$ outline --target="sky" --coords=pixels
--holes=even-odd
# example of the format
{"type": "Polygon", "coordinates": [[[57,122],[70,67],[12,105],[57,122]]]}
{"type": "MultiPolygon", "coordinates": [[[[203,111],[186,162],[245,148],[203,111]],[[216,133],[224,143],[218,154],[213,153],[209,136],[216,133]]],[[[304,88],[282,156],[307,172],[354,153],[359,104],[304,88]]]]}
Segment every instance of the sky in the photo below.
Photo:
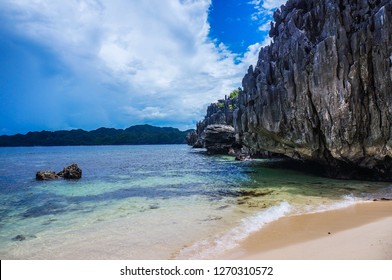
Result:
{"type": "Polygon", "coordinates": [[[207,106],[239,87],[249,65],[256,65],[259,49],[271,42],[268,33],[273,11],[284,4],[283,0],[80,0],[0,0],[0,135],[22,133],[30,131],[83,129],[90,130],[102,127],[124,128],[138,124],[176,127],[182,130],[195,128],[195,124],[205,116],[207,106]]]}

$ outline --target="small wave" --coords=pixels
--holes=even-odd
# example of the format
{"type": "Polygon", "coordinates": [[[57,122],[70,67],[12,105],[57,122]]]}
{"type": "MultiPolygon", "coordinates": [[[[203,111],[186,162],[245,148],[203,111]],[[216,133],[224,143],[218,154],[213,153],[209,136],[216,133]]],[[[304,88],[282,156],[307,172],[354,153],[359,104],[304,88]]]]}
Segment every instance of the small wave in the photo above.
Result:
{"type": "Polygon", "coordinates": [[[304,207],[303,210],[296,213],[297,215],[306,214],[318,213],[323,212],[340,209],[348,207],[360,202],[364,202],[366,201],[362,199],[353,195],[344,195],[343,197],[342,195],[342,200],[330,203],[308,206],[304,207]]]}
{"type": "Polygon", "coordinates": [[[292,206],[287,202],[283,202],[278,205],[271,207],[250,217],[242,219],[239,225],[227,232],[217,236],[211,240],[203,240],[195,243],[189,247],[182,249],[176,259],[205,259],[214,257],[238,246],[238,242],[245,239],[251,234],[261,229],[265,224],[269,223],[289,214],[292,210],[292,206]]]}

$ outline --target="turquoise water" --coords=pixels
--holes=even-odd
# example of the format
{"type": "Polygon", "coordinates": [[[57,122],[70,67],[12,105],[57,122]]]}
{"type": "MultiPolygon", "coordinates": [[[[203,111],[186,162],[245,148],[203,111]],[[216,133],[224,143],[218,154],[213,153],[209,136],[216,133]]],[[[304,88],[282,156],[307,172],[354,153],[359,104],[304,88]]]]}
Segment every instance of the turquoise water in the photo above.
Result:
{"type": "Polygon", "coordinates": [[[0,148],[0,259],[167,259],[210,258],[236,246],[238,242],[267,223],[285,215],[322,211],[346,206],[359,201],[388,196],[392,190],[389,183],[332,180],[289,170],[269,167],[272,160],[234,161],[232,157],[206,155],[203,150],[196,150],[184,145],[151,146],[40,147],[0,148]],[[84,170],[82,179],[75,181],[62,180],[39,182],[35,180],[35,171],[51,169],[59,172],[64,166],[75,162],[84,170]]]}

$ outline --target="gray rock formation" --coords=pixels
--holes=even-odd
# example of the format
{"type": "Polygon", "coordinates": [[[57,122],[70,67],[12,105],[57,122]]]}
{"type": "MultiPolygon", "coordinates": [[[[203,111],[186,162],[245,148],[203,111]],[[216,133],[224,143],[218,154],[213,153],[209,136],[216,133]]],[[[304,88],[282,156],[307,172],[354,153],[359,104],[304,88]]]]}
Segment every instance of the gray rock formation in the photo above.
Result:
{"type": "Polygon", "coordinates": [[[234,126],[242,143],[249,148],[256,150],[265,150],[286,155],[290,157],[319,163],[326,168],[329,175],[338,177],[392,180],[392,0],[291,0],[274,13],[274,22],[269,35],[274,38],[271,45],[261,49],[256,67],[250,67],[242,82],[244,91],[239,94],[239,107],[234,113],[234,126]]]}
{"type": "Polygon", "coordinates": [[[65,179],[80,179],[82,175],[82,171],[78,166],[78,165],[74,163],[64,168],[63,171],[59,172],[58,174],[59,176],[64,178],[65,179]]]}
{"type": "Polygon", "coordinates": [[[193,131],[189,133],[186,136],[186,141],[188,145],[193,146],[194,146],[198,139],[198,135],[197,135],[196,131],[193,131]]]}
{"type": "MultiPolygon", "coordinates": [[[[225,99],[220,100],[216,103],[210,104],[207,109],[207,113],[204,119],[197,123],[196,131],[194,131],[186,136],[187,143],[195,148],[206,148],[209,154],[229,154],[234,156],[238,160],[244,160],[252,158],[250,157],[261,158],[266,158],[275,157],[278,155],[271,152],[261,150],[257,150],[242,146],[241,140],[234,132],[233,124],[235,111],[238,107],[238,97],[233,98],[225,96],[225,99]]],[[[242,90],[240,88],[236,91],[240,94],[242,90]]]]}
{"type": "Polygon", "coordinates": [[[36,180],[53,180],[62,178],[67,179],[80,179],[82,175],[82,171],[78,166],[78,165],[74,163],[66,167],[61,171],[57,173],[53,171],[38,171],[36,174],[36,180]]]}
{"type": "Polygon", "coordinates": [[[202,134],[201,138],[204,146],[207,150],[208,153],[213,154],[228,154],[231,149],[233,149],[233,145],[235,144],[235,134],[234,127],[228,125],[214,124],[215,125],[210,125],[206,127],[206,128],[202,134]]]}
{"type": "Polygon", "coordinates": [[[196,124],[196,131],[199,138],[208,125],[220,124],[233,126],[233,114],[234,110],[238,107],[238,98],[231,99],[226,97],[225,99],[220,100],[216,103],[210,104],[207,109],[207,113],[204,119],[196,124]]]}
{"type": "Polygon", "coordinates": [[[57,175],[56,172],[52,171],[44,170],[46,171],[38,171],[36,174],[36,180],[53,180],[58,179],[61,177],[57,175]]]}
{"type": "Polygon", "coordinates": [[[204,119],[196,124],[196,131],[187,135],[187,143],[195,148],[206,148],[209,154],[217,153],[220,154],[229,152],[228,146],[236,146],[236,142],[233,125],[233,113],[238,105],[238,98],[230,98],[226,97],[226,98],[215,103],[210,104],[207,109],[207,113],[204,119]],[[218,136],[221,135],[222,139],[218,136]]]}

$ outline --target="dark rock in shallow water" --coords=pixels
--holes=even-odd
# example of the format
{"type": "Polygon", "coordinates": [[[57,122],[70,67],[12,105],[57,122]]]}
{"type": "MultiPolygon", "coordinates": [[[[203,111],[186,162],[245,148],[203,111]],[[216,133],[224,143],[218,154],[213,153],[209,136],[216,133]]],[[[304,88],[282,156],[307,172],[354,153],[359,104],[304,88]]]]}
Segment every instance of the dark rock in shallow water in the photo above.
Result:
{"type": "Polygon", "coordinates": [[[207,218],[199,220],[204,222],[213,221],[217,221],[222,219],[224,217],[217,216],[213,216],[209,215],[207,218]]]}
{"type": "Polygon", "coordinates": [[[48,215],[53,215],[65,212],[66,206],[65,204],[56,202],[51,202],[49,201],[39,206],[33,207],[26,210],[22,215],[23,218],[27,218],[38,217],[48,215]]]}
{"type": "Polygon", "coordinates": [[[221,206],[215,209],[216,210],[221,210],[225,209],[229,207],[229,205],[225,205],[221,206]]]}
{"type": "Polygon", "coordinates": [[[63,171],[59,172],[58,175],[66,179],[80,179],[82,175],[82,171],[78,166],[77,164],[71,164],[63,169],[63,171]]]}
{"type": "Polygon", "coordinates": [[[378,199],[377,198],[372,201],[392,201],[392,198],[383,198],[385,197],[378,199]]]}
{"type": "Polygon", "coordinates": [[[51,171],[38,171],[36,174],[36,180],[51,180],[58,179],[61,177],[55,173],[57,172],[51,171]]]}
{"type": "Polygon", "coordinates": [[[36,174],[36,180],[50,180],[62,178],[67,179],[80,179],[82,175],[82,171],[78,166],[77,164],[71,164],[63,169],[62,171],[57,173],[53,171],[38,171],[36,174]]]}
{"type": "Polygon", "coordinates": [[[26,240],[26,237],[23,235],[18,235],[13,238],[11,239],[14,241],[22,241],[26,240]]]}
{"type": "Polygon", "coordinates": [[[20,234],[11,239],[14,241],[24,241],[28,239],[36,238],[36,236],[34,235],[27,236],[20,234]]]}
{"type": "Polygon", "coordinates": [[[247,196],[256,197],[265,196],[274,193],[274,191],[272,190],[266,190],[262,191],[254,190],[239,190],[237,192],[239,196],[247,196]]]}

